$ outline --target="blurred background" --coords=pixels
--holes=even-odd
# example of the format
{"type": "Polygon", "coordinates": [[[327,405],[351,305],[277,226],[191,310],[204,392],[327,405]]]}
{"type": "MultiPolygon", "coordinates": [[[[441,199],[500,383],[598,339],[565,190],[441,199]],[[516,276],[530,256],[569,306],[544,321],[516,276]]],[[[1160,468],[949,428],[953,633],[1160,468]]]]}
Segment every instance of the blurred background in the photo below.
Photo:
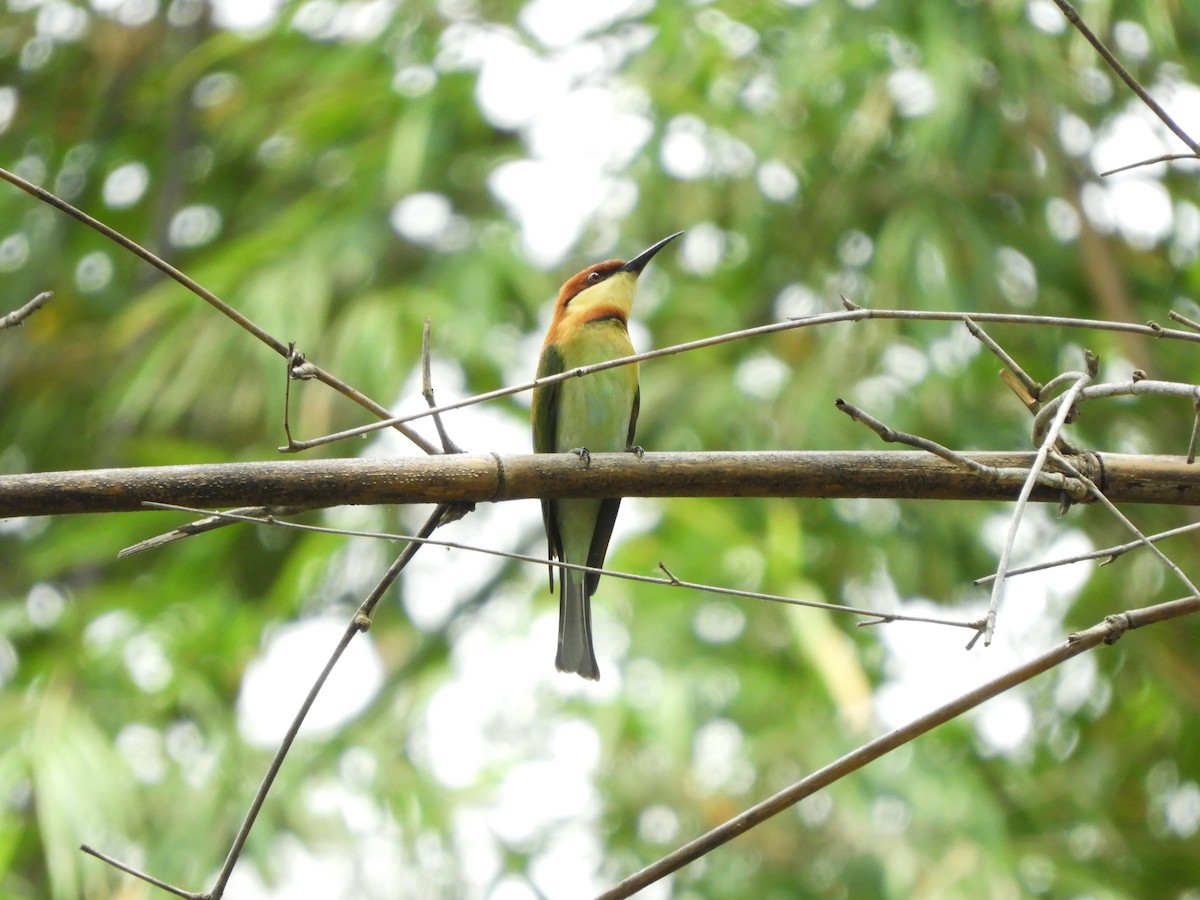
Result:
{"type": "MultiPolygon", "coordinates": [[[[839,294],[868,307],[1011,312],[1162,322],[1171,308],[1196,316],[1200,225],[1195,163],[1157,164],[1101,180],[1099,171],[1184,149],[1111,74],[1050,0],[938,3],[807,0],[772,2],[273,0],[9,0],[0,7],[0,163],[148,246],[312,359],[396,410],[418,409],[421,322],[432,320],[435,386],[442,401],[530,379],[557,286],[577,269],[687,229],[645,272],[631,332],[641,350],[840,307],[839,294]]],[[[432,547],[421,552],[342,663],[287,761],[231,882],[228,897],[557,898],[592,894],[827,762],[1115,612],[1183,594],[1144,553],[1012,580],[993,647],[964,650],[965,631],[903,623],[862,630],[849,617],[604,579],[595,600],[599,684],[553,671],[557,606],[543,568],[432,547]]],[[[160,896],[76,849],[84,841],[190,890],[206,890],[300,697],[397,545],[239,525],[119,561],[117,550],[185,521],[181,514],[145,513],[0,521],[0,881],[8,898],[160,896]]],[[[892,754],[645,892],[645,897],[1200,897],[1200,687],[1194,622],[1151,628],[1075,661],[892,754]]],[[[21,328],[0,333],[0,473],[276,458],[283,436],[283,361],[174,283],[81,225],[7,185],[0,185],[0,314],[49,289],[55,298],[21,328]]],[[[962,449],[1029,449],[1029,417],[961,325],[871,322],[784,333],[643,364],[640,442],[647,450],[878,449],[877,438],[833,409],[839,395],[898,427],[962,449]]],[[[989,594],[969,581],[994,569],[1012,510],[1003,503],[728,500],[626,501],[608,565],[795,597],[973,619],[989,594]]],[[[1079,13],[1187,130],[1200,136],[1199,21],[1186,4],[1090,0],[1079,13]]],[[[1194,347],[1084,331],[995,326],[990,332],[1040,381],[1078,366],[1084,346],[1101,354],[1101,378],[1194,379],[1194,347]]],[[[1088,406],[1070,439],[1098,451],[1185,453],[1193,410],[1150,399],[1088,406]]],[[[1129,539],[1102,509],[1036,510],[1022,524],[1017,563],[1103,547],[1129,539]]],[[[482,507],[440,537],[535,555],[545,548],[536,501],[482,507]]],[[[528,450],[527,394],[448,415],[450,434],[470,452],[528,450]]],[[[293,428],[303,437],[367,422],[366,414],[318,384],[293,387],[293,428]]],[[[429,509],[341,509],[305,517],[314,524],[413,531],[429,509]]],[[[391,433],[319,453],[391,456],[421,452],[391,433]]],[[[1146,533],[1191,522],[1190,509],[1128,509],[1146,533]]],[[[1194,537],[1163,544],[1194,578],[1194,537]]]]}

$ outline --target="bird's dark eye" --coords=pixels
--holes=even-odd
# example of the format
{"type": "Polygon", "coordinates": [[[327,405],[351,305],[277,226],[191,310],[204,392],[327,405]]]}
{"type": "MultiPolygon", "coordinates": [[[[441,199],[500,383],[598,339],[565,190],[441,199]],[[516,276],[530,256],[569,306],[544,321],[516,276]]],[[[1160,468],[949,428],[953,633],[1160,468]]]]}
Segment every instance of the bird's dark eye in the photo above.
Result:
{"type": "Polygon", "coordinates": [[[597,272],[592,272],[587,276],[586,281],[590,284],[594,284],[598,283],[603,280],[603,276],[600,272],[596,271],[597,272]]]}

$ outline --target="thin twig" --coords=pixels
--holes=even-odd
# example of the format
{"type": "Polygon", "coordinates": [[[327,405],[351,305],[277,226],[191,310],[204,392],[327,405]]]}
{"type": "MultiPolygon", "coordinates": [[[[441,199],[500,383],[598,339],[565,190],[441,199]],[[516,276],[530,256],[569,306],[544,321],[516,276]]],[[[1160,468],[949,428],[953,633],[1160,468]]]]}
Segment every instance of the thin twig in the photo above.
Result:
{"type": "MultiPolygon", "coordinates": [[[[1094,375],[1090,372],[1080,374],[1074,385],[1061,397],[1057,413],[1042,439],[1028,476],[1014,507],[1005,543],[998,564],[987,613],[984,634],[984,645],[989,647],[994,633],[996,616],[1012,551],[1023,514],[1038,475],[1044,466],[1048,455],[1072,411],[1080,393],[1094,375]]],[[[1094,368],[1095,360],[1089,353],[1089,371],[1094,368]]]]}
{"type": "MultiPolygon", "coordinates": [[[[290,359],[292,355],[287,346],[244,315],[223,301],[212,292],[167,262],[117,231],[46,190],[1,167],[0,178],[84,224],[165,274],[196,295],[281,356],[290,359]]],[[[388,410],[353,387],[313,364],[309,363],[308,376],[315,378],[376,415],[385,418],[390,414],[388,410]]],[[[423,437],[398,423],[393,423],[396,428],[415,444],[427,453],[438,453],[437,448],[423,437]]]]}
{"type": "Polygon", "coordinates": [[[1059,389],[1076,383],[1083,373],[1076,371],[1067,371],[1059,374],[1046,383],[1038,394],[1039,400],[1045,401],[1059,389]]]}
{"type": "Polygon", "coordinates": [[[1102,644],[1112,644],[1130,629],[1200,611],[1200,598],[1194,596],[1109,617],[1087,630],[1070,635],[1067,641],[927,714],[864,745],[748,809],[627,878],[599,896],[598,900],[622,900],[687,865],[821,789],[854,772],[876,759],[1016,686],[1102,644]]]}
{"type": "Polygon", "coordinates": [[[1200,155],[1196,153],[1179,153],[1177,154],[1166,154],[1150,159],[1143,160],[1114,168],[1099,173],[1099,177],[1106,177],[1130,170],[1160,163],[1186,159],[1191,160],[1200,159],[1200,155]]]}
{"type": "MultiPolygon", "coordinates": [[[[1145,538],[1089,552],[1010,569],[1007,573],[1008,578],[1081,562],[1099,559],[1101,567],[1111,564],[1127,552],[1143,546],[1147,542],[1156,542],[1200,529],[1200,522],[1145,536],[1145,538]]],[[[990,583],[996,578],[994,573],[973,580],[972,585],[979,586],[990,583]]]]}
{"type": "MultiPolygon", "coordinates": [[[[992,480],[998,481],[1019,480],[1023,484],[1029,473],[1025,470],[1010,468],[999,468],[987,465],[926,438],[896,430],[851,404],[839,398],[834,402],[838,409],[870,428],[886,442],[896,442],[919,449],[992,480]]],[[[1088,494],[1086,486],[1081,483],[1075,484],[1060,473],[1039,472],[1035,478],[1038,485],[1067,493],[1073,500],[1083,500],[1088,494]]]]}
{"type": "Polygon", "coordinates": [[[796,329],[842,322],[858,322],[872,319],[914,321],[945,321],[960,322],[970,318],[976,322],[1087,329],[1133,334],[1200,344],[1200,334],[1157,326],[1078,318],[978,312],[953,312],[918,310],[873,310],[853,305],[852,309],[767,324],[682,343],[611,360],[593,365],[576,367],[554,375],[478,394],[429,409],[384,419],[378,422],[279,447],[279,452],[298,452],[422,418],[521,393],[532,389],[618,367],[657,359],[718,345],[796,329]]]}
{"type": "Polygon", "coordinates": [[[1200,323],[1174,310],[1168,312],[1169,318],[1186,326],[1194,331],[1200,332],[1200,323]]]}
{"type": "Polygon", "coordinates": [[[586,573],[647,584],[685,588],[711,594],[785,604],[864,616],[876,620],[865,624],[896,621],[933,624],[979,630],[981,622],[917,616],[807,600],[680,580],[660,562],[659,566],[667,577],[661,578],[578,564],[553,562],[541,556],[535,556],[424,536],[335,528],[260,518],[235,511],[224,512],[168,503],[146,502],[146,507],[180,511],[197,515],[206,514],[232,521],[274,526],[294,530],[343,536],[372,538],[430,545],[476,553],[542,566],[562,567],[586,573]]]}
{"type": "Polygon", "coordinates": [[[1028,374],[1024,370],[997,342],[970,317],[966,317],[963,322],[970,334],[978,340],[1001,361],[1005,368],[1015,376],[1024,388],[1027,396],[1036,400],[1041,394],[1042,386],[1028,374]]]}
{"type": "Polygon", "coordinates": [[[1167,396],[1193,400],[1198,387],[1195,383],[1162,381],[1139,377],[1135,371],[1134,377],[1125,382],[1108,382],[1088,386],[1080,395],[1080,402],[1124,396],[1167,396]]]}
{"type": "Polygon", "coordinates": [[[22,306],[0,317],[0,330],[19,326],[31,315],[47,302],[53,296],[53,292],[46,291],[38,294],[22,306]]]}
{"type": "Polygon", "coordinates": [[[1054,0],[1067,19],[1084,37],[1088,41],[1107,64],[1160,120],[1186,144],[1196,155],[1200,155],[1200,145],[1187,134],[1124,67],[1083,21],[1073,6],[1066,0],[1054,0]]]}
{"type": "Polygon", "coordinates": [[[1194,402],[1194,409],[1195,413],[1194,418],[1193,428],[1189,442],[1187,455],[1186,459],[1188,464],[1194,464],[1196,455],[1197,440],[1200,435],[1200,386],[1196,391],[1194,402]]]}
{"type": "MultiPolygon", "coordinates": [[[[85,850],[129,873],[181,896],[201,900],[220,900],[265,800],[308,713],[331,673],[355,636],[369,629],[373,612],[379,601],[424,542],[421,538],[427,538],[442,522],[451,505],[442,504],[435,508],[418,534],[418,539],[410,540],[355,613],[293,719],[265,774],[236,835],[211,891],[200,894],[188,893],[147,876],[116,860],[96,852],[85,846],[85,850]]],[[[210,515],[227,518],[244,518],[209,510],[210,515]]],[[[204,510],[189,510],[195,513],[204,510]]]]}
{"type": "Polygon", "coordinates": [[[270,521],[280,517],[290,516],[309,510],[313,507],[295,506],[262,506],[237,508],[222,515],[210,515],[197,521],[181,525],[169,531],[144,540],[117,551],[117,558],[124,558],[145,551],[157,548],[181,539],[213,530],[230,524],[229,514],[235,514],[259,521],[270,521]]]}
{"type": "Polygon", "coordinates": [[[186,898],[190,900],[209,900],[210,895],[206,892],[192,892],[181,889],[120,861],[115,858],[96,849],[87,844],[81,844],[79,849],[86,853],[95,857],[117,869],[176,896],[186,898]]]}
{"type": "MultiPolygon", "coordinates": [[[[420,542],[409,542],[356,612],[292,721],[264,777],[231,847],[210,894],[212,900],[217,900],[221,897],[258,815],[306,716],[343,653],[356,635],[369,629],[375,606],[421,546],[420,542]]],[[[438,505],[420,529],[419,536],[426,537],[437,528],[446,509],[445,505],[438,505]]]]}
{"type": "Polygon", "coordinates": [[[283,429],[289,446],[294,444],[295,440],[292,434],[290,421],[291,401],[291,389],[292,381],[297,377],[296,372],[305,362],[302,355],[298,354],[295,342],[288,342],[285,359],[285,376],[283,414],[283,429]]]}
{"type": "Polygon", "coordinates": [[[852,419],[865,425],[875,432],[883,441],[901,443],[927,452],[979,474],[993,475],[998,471],[982,464],[931,440],[909,433],[897,431],[854,405],[838,397],[835,401],[835,406],[852,419]]]}
{"type": "Polygon", "coordinates": [[[1112,501],[1107,498],[1093,480],[1079,473],[1072,464],[1056,452],[1051,451],[1051,456],[1059,466],[1088,485],[1093,496],[1119,521],[1129,530],[1138,537],[1140,543],[1147,547],[1184,585],[1192,595],[1200,595],[1200,591],[1184,573],[1175,562],[1168,557],[1162,550],[1137,528],[1112,501]]]}
{"type": "MultiPolygon", "coordinates": [[[[422,336],[422,395],[431,411],[437,408],[434,391],[432,384],[431,365],[431,320],[427,317],[424,321],[422,336]]],[[[440,412],[431,414],[445,454],[464,452],[449,436],[444,426],[440,412]]]]}

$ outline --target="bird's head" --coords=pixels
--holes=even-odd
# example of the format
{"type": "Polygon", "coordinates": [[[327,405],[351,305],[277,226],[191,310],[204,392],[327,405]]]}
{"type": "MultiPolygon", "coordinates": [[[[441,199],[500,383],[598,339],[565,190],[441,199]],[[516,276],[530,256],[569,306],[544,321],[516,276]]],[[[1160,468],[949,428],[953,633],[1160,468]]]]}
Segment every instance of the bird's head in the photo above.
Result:
{"type": "Polygon", "coordinates": [[[633,302],[637,279],[645,267],[658,251],[684,232],[678,232],[659,241],[628,262],[611,260],[595,264],[576,274],[563,285],[559,293],[554,316],[556,322],[561,323],[567,320],[581,325],[598,318],[616,318],[627,321],[633,302]]]}

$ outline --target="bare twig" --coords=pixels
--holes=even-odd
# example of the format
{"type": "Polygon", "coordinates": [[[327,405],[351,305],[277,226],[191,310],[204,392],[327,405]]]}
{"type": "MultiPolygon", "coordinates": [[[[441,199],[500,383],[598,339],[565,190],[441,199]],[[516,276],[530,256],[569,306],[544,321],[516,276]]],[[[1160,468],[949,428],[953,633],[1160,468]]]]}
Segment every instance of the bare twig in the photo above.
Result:
{"type": "Polygon", "coordinates": [[[1066,0],[1054,0],[1067,19],[1093,47],[1109,67],[1176,136],[1196,154],[1200,156],[1200,144],[1190,137],[1124,67],[1083,21],[1073,6],[1066,0]]]}
{"type": "Polygon", "coordinates": [[[1193,596],[1108,617],[1102,622],[1084,631],[1073,634],[1063,643],[925,715],[862,746],[759,803],[625,879],[599,896],[599,900],[622,900],[676,871],[834,782],[854,772],[876,759],[1016,686],[1102,644],[1112,644],[1131,629],[1200,611],[1200,598],[1193,596]]]}
{"type": "Polygon", "coordinates": [[[1174,310],[1168,312],[1169,318],[1186,326],[1196,332],[1200,332],[1200,323],[1174,310]]]}
{"type": "Polygon", "coordinates": [[[285,375],[283,417],[283,429],[289,446],[294,445],[295,440],[292,434],[290,420],[291,400],[290,396],[292,381],[300,377],[297,373],[307,364],[304,358],[297,351],[295,342],[288,342],[285,359],[285,375]]]}
{"type": "Polygon", "coordinates": [[[38,294],[29,301],[17,309],[10,312],[0,318],[0,330],[20,326],[31,315],[47,302],[54,295],[49,290],[38,294]]]}
{"type": "Polygon", "coordinates": [[[1194,399],[1194,416],[1193,429],[1190,437],[1186,459],[1188,464],[1194,464],[1196,456],[1196,451],[1198,436],[1200,436],[1200,387],[1198,387],[1194,399]]]}
{"type": "Polygon", "coordinates": [[[1058,409],[1044,436],[1041,440],[1036,457],[1013,510],[1008,532],[998,565],[987,612],[987,622],[984,632],[984,645],[989,646],[994,633],[997,611],[1002,595],[1006,573],[1019,526],[1038,474],[1044,466],[1048,455],[1054,445],[1073,410],[1080,393],[1094,375],[1096,360],[1091,354],[1084,351],[1088,358],[1089,372],[1080,374],[1075,383],[1059,400],[1058,409]]]}
{"type": "Polygon", "coordinates": [[[985,331],[970,317],[966,317],[963,322],[969,332],[1000,360],[1008,372],[1016,378],[1024,389],[1024,395],[1019,394],[1025,403],[1025,397],[1035,401],[1041,394],[1042,387],[1039,383],[1026,373],[1022,367],[985,331]]]}
{"type": "Polygon", "coordinates": [[[1084,389],[1079,398],[1081,402],[1097,399],[1104,399],[1121,396],[1163,396],[1194,400],[1198,386],[1194,383],[1161,381],[1141,377],[1135,372],[1134,377],[1124,382],[1110,382],[1092,385],[1084,389]]]}
{"type": "Polygon", "coordinates": [[[1103,493],[1093,480],[1079,473],[1070,462],[1052,450],[1051,457],[1063,470],[1079,478],[1086,483],[1095,499],[1134,534],[1138,537],[1139,541],[1164,563],[1170,571],[1177,576],[1192,595],[1200,595],[1200,591],[1175,563],[1128,519],[1103,493]]]}
{"type": "MultiPolygon", "coordinates": [[[[219,900],[269,791],[304,720],[329,676],[349,644],[357,634],[370,628],[373,611],[380,600],[421,546],[419,542],[409,542],[355,613],[338,643],[294,718],[263,779],[218,876],[211,894],[213,900],[219,900]]],[[[441,523],[447,507],[439,505],[430,515],[418,533],[420,537],[428,537],[441,523]]]]}
{"type": "Polygon", "coordinates": [[[995,475],[995,470],[931,440],[913,434],[897,431],[854,405],[838,397],[835,401],[835,406],[852,419],[865,425],[875,432],[883,441],[901,443],[927,452],[980,474],[995,475]]]}
{"type": "MultiPolygon", "coordinates": [[[[281,356],[291,360],[293,354],[286,345],[180,270],[117,231],[46,190],[1,167],[0,178],[84,224],[165,274],[196,295],[281,356]]],[[[388,410],[353,387],[309,362],[308,376],[315,378],[376,415],[385,418],[390,414],[388,410]]],[[[403,423],[392,423],[398,430],[427,453],[438,453],[437,447],[411,429],[400,427],[403,423]]]]}
{"type": "MultiPolygon", "coordinates": [[[[354,637],[370,628],[372,614],[379,601],[423,543],[418,539],[409,542],[355,613],[342,636],[294,717],[259,787],[236,835],[211,891],[200,894],[186,892],[150,877],[86,846],[85,850],[133,875],[181,896],[198,900],[220,900],[259,813],[305,718],[330,675],[354,637]]],[[[440,504],[429,517],[419,532],[419,538],[427,538],[441,523],[448,507],[440,504]]],[[[231,517],[227,514],[212,513],[219,516],[231,517]]]]}
{"type": "Polygon", "coordinates": [[[176,887],[127,864],[86,844],[81,844],[79,849],[86,853],[95,857],[119,870],[176,896],[186,898],[190,900],[210,900],[210,895],[206,892],[191,892],[176,887]]]}
{"type": "MultiPolygon", "coordinates": [[[[1112,563],[1129,551],[1144,546],[1147,541],[1155,542],[1194,531],[1200,530],[1200,522],[1188,525],[1150,535],[1138,540],[1076,555],[1010,569],[1007,573],[1007,577],[1011,578],[1018,575],[1033,573],[1076,563],[1099,559],[1101,567],[1112,563]]],[[[973,580],[972,584],[976,586],[991,583],[996,577],[994,573],[973,580]]]]}
{"type": "MultiPolygon", "coordinates": [[[[436,410],[437,406],[432,382],[431,367],[431,320],[427,317],[424,321],[422,336],[422,394],[430,410],[436,410]]],[[[449,436],[444,426],[440,413],[435,412],[431,414],[445,454],[464,452],[449,436]]]]}
{"type": "MultiPolygon", "coordinates": [[[[1062,405],[1069,391],[1051,400],[1046,400],[1055,390],[1066,384],[1079,385],[1082,378],[1085,382],[1093,376],[1080,372],[1067,372],[1059,375],[1046,384],[1039,398],[1042,404],[1034,413],[1031,431],[1034,446],[1041,445],[1051,422],[1055,420],[1062,405]]],[[[1080,390],[1071,395],[1070,404],[1064,424],[1072,422],[1077,411],[1076,406],[1080,401],[1080,390]]]]}
{"type": "MultiPolygon", "coordinates": [[[[886,442],[902,443],[924,451],[996,482],[1018,481],[1023,484],[1029,474],[1027,470],[993,467],[980,462],[963,453],[952,450],[931,440],[913,434],[897,431],[864,411],[839,398],[835,403],[838,409],[875,431],[886,442]]],[[[1064,492],[1075,500],[1083,500],[1088,494],[1086,486],[1081,483],[1074,483],[1059,473],[1039,472],[1036,477],[1036,484],[1064,492]]]]}
{"type": "Polygon", "coordinates": [[[282,452],[298,452],[351,437],[355,437],[422,418],[517,394],[539,387],[621,366],[657,359],[731,342],[802,328],[842,322],[856,322],[874,319],[914,321],[964,321],[969,318],[976,322],[985,322],[1101,330],[1196,343],[1200,343],[1200,334],[1157,326],[1078,318],[978,312],[954,312],[915,310],[871,310],[843,300],[852,307],[844,311],[788,320],[722,334],[623,357],[592,365],[573,368],[554,375],[486,392],[421,411],[402,415],[278,448],[282,452]]]}
{"type": "Polygon", "coordinates": [[[666,577],[661,578],[578,564],[551,561],[542,556],[536,556],[429,537],[360,530],[343,529],[281,521],[235,511],[224,512],[168,503],[147,503],[147,507],[180,511],[198,515],[205,514],[232,522],[267,525],[298,531],[409,542],[465,551],[542,566],[559,567],[645,584],[684,588],[704,593],[805,607],[869,617],[872,621],[860,624],[870,625],[899,621],[940,625],[978,630],[982,623],[890,612],[800,599],[681,580],[668,570],[664,564],[658,563],[666,577]]]}
{"type": "Polygon", "coordinates": [[[1106,177],[1123,172],[1160,163],[1186,159],[1191,160],[1200,159],[1200,155],[1196,153],[1179,153],[1177,154],[1166,154],[1113,168],[1099,173],[1099,177],[1106,177]]]}
{"type": "MultiPolygon", "coordinates": [[[[290,516],[313,509],[307,506],[294,505],[292,506],[270,506],[242,507],[223,514],[212,514],[200,520],[179,526],[172,530],[141,541],[118,551],[117,557],[122,558],[159,547],[187,537],[208,532],[229,524],[231,520],[231,513],[257,521],[273,521],[278,517],[290,516]]],[[[187,507],[181,507],[185,510],[192,509],[187,507]]],[[[163,506],[169,509],[175,507],[163,506]]]]}

